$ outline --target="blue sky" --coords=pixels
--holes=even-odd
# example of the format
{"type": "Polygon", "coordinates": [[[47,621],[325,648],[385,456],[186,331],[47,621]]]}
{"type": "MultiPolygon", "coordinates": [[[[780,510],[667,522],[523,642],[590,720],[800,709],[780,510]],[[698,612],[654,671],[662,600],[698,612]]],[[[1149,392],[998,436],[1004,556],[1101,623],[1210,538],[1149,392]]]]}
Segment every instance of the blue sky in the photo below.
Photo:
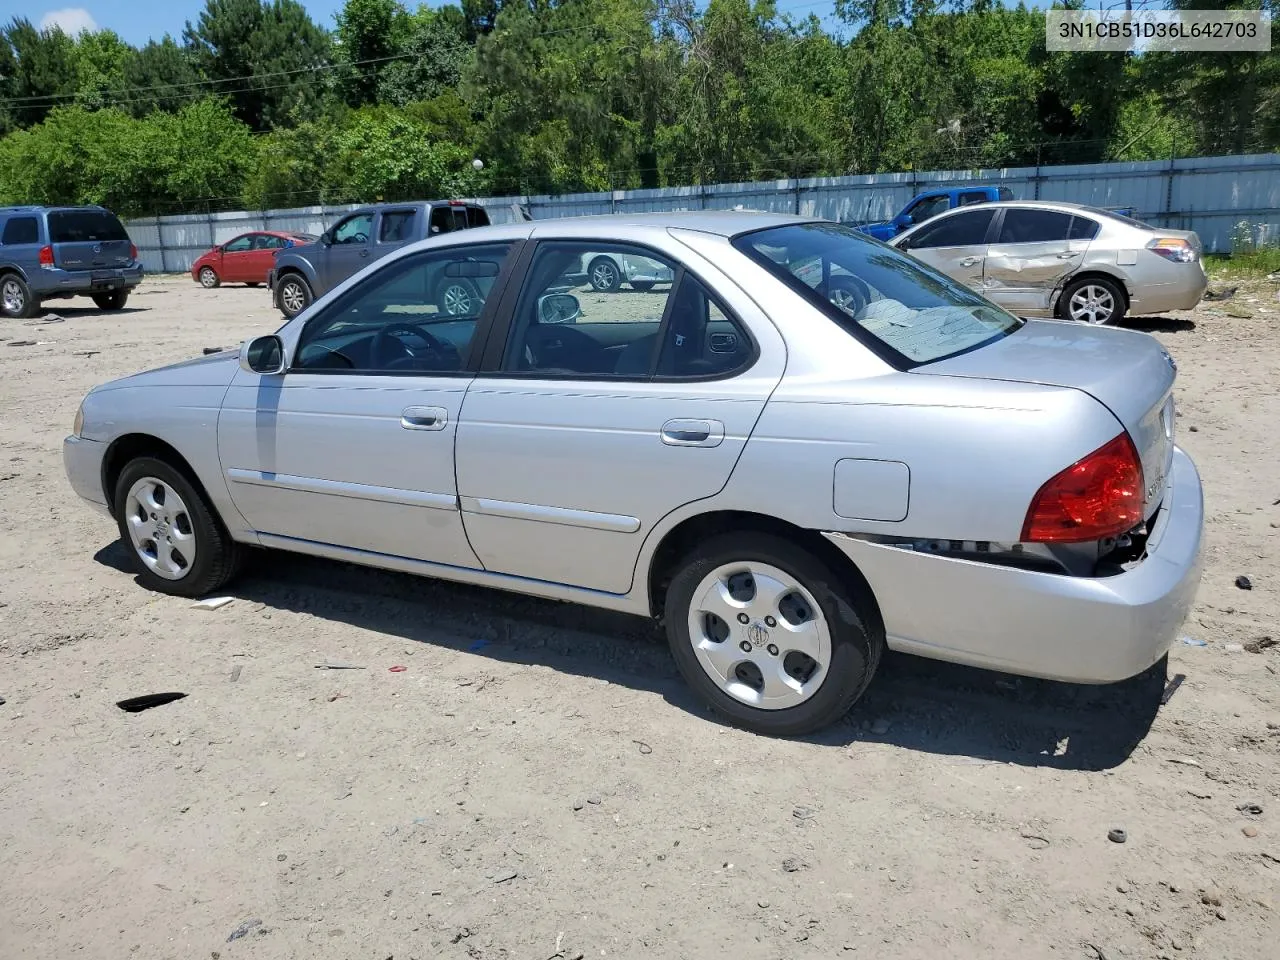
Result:
{"type": "MultiPolygon", "coordinates": [[[[110,28],[131,44],[141,44],[152,38],[159,39],[167,32],[178,40],[187,20],[196,20],[205,5],[203,0],[34,0],[0,0],[0,23],[6,23],[15,16],[23,16],[38,24],[51,19],[71,33],[86,27],[110,28]]],[[[341,8],[343,0],[301,0],[314,20],[330,29],[333,25],[333,16],[341,8]]]]}

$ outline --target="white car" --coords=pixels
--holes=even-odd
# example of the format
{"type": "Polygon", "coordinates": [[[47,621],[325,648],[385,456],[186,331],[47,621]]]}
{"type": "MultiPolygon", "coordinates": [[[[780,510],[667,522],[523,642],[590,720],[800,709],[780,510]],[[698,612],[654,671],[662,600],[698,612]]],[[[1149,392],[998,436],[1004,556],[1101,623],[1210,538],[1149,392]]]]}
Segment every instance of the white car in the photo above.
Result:
{"type": "Polygon", "coordinates": [[[582,272],[593,289],[603,292],[616,292],[624,282],[638,292],[647,292],[659,284],[670,284],[674,278],[670,268],[658,260],[636,254],[602,249],[583,256],[582,272]]]}

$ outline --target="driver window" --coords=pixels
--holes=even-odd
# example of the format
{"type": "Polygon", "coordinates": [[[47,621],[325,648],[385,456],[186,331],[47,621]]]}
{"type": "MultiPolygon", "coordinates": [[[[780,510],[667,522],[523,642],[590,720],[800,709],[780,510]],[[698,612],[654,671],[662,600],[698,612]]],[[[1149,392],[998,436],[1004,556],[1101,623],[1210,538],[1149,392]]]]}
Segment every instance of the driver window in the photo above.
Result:
{"type": "Polygon", "coordinates": [[[294,371],[414,375],[462,372],[484,307],[510,249],[510,243],[493,243],[425,252],[391,261],[348,291],[320,314],[308,321],[302,333],[293,366],[294,371]]]}
{"type": "Polygon", "coordinates": [[[653,371],[659,346],[659,335],[677,271],[675,265],[651,252],[624,245],[577,241],[539,243],[517,305],[503,363],[505,372],[558,377],[648,379],[653,371]]]}
{"type": "Polygon", "coordinates": [[[372,230],[373,214],[359,214],[341,222],[335,229],[333,235],[333,245],[350,244],[363,244],[367,243],[372,230]]]}
{"type": "Polygon", "coordinates": [[[250,235],[244,235],[229,242],[224,248],[224,252],[230,253],[243,252],[247,251],[251,248],[252,238],[250,235]]]}

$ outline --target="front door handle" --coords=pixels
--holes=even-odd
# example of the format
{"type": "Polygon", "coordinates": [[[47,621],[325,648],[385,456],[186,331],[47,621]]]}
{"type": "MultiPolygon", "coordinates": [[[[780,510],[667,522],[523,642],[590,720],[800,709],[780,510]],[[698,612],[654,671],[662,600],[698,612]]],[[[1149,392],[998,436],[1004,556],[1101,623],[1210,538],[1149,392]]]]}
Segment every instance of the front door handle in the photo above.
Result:
{"type": "Polygon", "coordinates": [[[400,423],[403,428],[413,430],[438,431],[444,429],[449,421],[447,411],[444,407],[430,406],[411,406],[403,409],[400,423]]]}
{"type": "Polygon", "coordinates": [[[368,258],[369,254],[368,249],[362,249],[359,254],[362,257],[368,258]]]}
{"type": "Polygon", "coordinates": [[[971,267],[977,264],[981,261],[982,257],[966,257],[960,262],[963,267],[971,267]]]}
{"type": "Polygon", "coordinates": [[[661,439],[664,444],[676,446],[692,446],[711,447],[718,446],[724,439],[724,424],[716,420],[692,419],[672,419],[663,424],[661,431],[661,439]]]}
{"type": "Polygon", "coordinates": [[[1065,253],[1059,253],[1057,256],[1058,259],[1068,260],[1073,259],[1080,255],[1079,253],[1071,252],[1067,252],[1065,253]]]}

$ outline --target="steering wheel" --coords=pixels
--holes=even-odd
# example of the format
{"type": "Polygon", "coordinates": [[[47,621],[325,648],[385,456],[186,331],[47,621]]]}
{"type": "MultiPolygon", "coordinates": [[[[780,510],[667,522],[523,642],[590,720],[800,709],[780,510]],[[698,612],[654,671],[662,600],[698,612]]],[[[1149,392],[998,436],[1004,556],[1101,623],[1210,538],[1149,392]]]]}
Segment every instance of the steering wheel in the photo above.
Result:
{"type": "Polygon", "coordinates": [[[827,299],[834,305],[855,319],[859,319],[867,307],[871,297],[870,288],[858,277],[850,275],[830,276],[827,285],[827,299]]]}
{"type": "Polygon", "coordinates": [[[380,329],[371,343],[371,362],[374,369],[391,370],[407,368],[445,371],[461,369],[461,357],[456,347],[428,332],[422,325],[399,321],[395,321],[380,329]],[[404,334],[408,334],[422,340],[426,347],[416,351],[399,338],[404,334]]]}

